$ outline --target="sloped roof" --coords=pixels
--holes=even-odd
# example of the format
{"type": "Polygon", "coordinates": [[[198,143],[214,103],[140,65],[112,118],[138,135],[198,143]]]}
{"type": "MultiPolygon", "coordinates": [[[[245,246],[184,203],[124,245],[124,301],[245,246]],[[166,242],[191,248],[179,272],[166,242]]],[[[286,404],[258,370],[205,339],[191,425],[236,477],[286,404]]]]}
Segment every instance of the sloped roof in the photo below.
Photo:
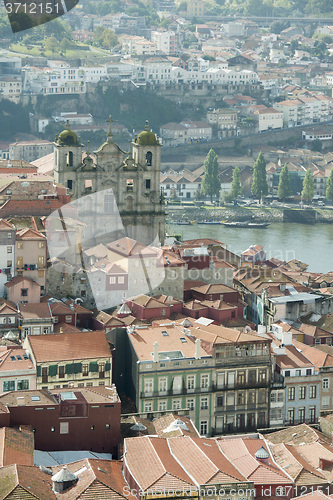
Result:
{"type": "Polygon", "coordinates": [[[34,465],[34,435],[32,429],[26,426],[20,426],[20,428],[6,427],[0,428],[0,467],[1,467],[13,464],[28,465],[34,465]]]}
{"type": "Polygon", "coordinates": [[[85,359],[103,358],[111,356],[109,346],[105,337],[104,331],[93,331],[83,332],[78,333],[31,336],[27,337],[29,344],[37,363],[56,361],[74,360],[85,359]]]}
{"type": "Polygon", "coordinates": [[[125,440],[125,467],[128,467],[130,472],[141,489],[145,490],[160,489],[162,481],[167,483],[169,487],[185,489],[189,489],[195,485],[193,481],[183,468],[170,452],[167,439],[163,438],[156,438],[149,436],[145,436],[138,438],[129,438],[125,440]]]}
{"type": "MultiPolygon", "coordinates": [[[[68,500],[75,500],[90,491],[94,498],[110,498],[114,499],[121,498],[128,498],[133,500],[133,496],[124,496],[124,488],[126,483],[122,474],[122,462],[114,460],[85,459],[65,465],[70,473],[74,474],[78,477],[78,481],[69,489],[61,495],[68,500]]],[[[53,472],[57,473],[63,466],[53,468],[53,472]]]]}
{"type": "MultiPolygon", "coordinates": [[[[27,498],[31,498],[35,497],[41,500],[49,500],[56,499],[56,495],[52,490],[52,485],[51,476],[42,471],[36,467],[32,466],[14,464],[0,468],[0,498],[5,498],[18,487],[22,487],[27,498]]],[[[16,492],[20,495],[19,490],[16,492]]]]}

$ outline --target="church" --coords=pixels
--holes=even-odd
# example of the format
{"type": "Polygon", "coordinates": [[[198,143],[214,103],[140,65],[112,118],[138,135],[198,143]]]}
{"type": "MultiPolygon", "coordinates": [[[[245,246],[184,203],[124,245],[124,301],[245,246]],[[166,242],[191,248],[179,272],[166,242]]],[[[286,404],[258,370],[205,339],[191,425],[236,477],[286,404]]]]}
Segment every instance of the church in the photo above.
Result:
{"type": "MultiPolygon", "coordinates": [[[[111,127],[112,120],[110,116],[106,142],[91,154],[88,147],[85,155],[80,139],[67,122],[66,127],[54,140],[54,180],[68,189],[73,205],[78,211],[79,218],[87,223],[86,246],[117,239],[120,235],[125,235],[147,245],[159,242],[163,245],[165,232],[165,205],[160,183],[161,146],[157,137],[150,129],[147,121],[143,131],[137,135],[130,144],[130,150],[127,154],[113,141],[111,127]]],[[[62,208],[66,211],[66,206],[62,208]]]]}

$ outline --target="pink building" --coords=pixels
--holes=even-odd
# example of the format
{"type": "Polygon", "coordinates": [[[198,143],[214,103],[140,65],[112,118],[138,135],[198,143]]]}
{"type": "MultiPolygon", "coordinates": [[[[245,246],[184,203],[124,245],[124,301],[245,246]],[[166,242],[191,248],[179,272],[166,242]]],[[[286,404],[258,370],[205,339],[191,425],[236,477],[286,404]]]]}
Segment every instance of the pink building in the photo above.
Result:
{"type": "Polygon", "coordinates": [[[7,299],[15,303],[39,303],[41,294],[41,285],[37,283],[33,280],[27,277],[23,276],[16,276],[10,281],[5,284],[5,295],[7,299]]]}

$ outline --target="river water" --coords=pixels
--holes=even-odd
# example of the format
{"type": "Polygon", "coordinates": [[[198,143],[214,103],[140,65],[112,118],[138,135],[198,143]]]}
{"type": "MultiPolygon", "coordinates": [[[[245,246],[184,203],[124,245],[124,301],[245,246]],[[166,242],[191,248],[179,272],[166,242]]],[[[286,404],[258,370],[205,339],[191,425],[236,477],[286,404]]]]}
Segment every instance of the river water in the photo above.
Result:
{"type": "Polygon", "coordinates": [[[292,223],[273,223],[265,229],[232,228],[221,225],[201,225],[195,224],[187,226],[168,224],[167,229],[168,234],[180,234],[183,240],[187,239],[204,238],[211,238],[216,239],[226,244],[229,250],[239,254],[246,249],[252,244],[258,244],[263,246],[266,252],[267,258],[273,257],[287,261],[295,258],[305,263],[309,264],[308,271],[326,273],[324,272],[333,271],[333,224],[320,224],[312,225],[292,223]]]}

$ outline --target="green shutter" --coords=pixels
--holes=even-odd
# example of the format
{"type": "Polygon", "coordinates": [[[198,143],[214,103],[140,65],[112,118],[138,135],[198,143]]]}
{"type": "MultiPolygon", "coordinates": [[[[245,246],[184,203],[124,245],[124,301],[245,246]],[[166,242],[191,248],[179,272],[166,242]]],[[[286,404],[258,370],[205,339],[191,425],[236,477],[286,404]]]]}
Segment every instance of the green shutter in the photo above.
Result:
{"type": "Polygon", "coordinates": [[[74,371],[74,374],[81,373],[82,371],[82,363],[74,363],[73,367],[74,371]]]}
{"type": "Polygon", "coordinates": [[[37,376],[40,377],[41,375],[41,367],[39,364],[37,367],[37,376]]]}
{"type": "Polygon", "coordinates": [[[56,365],[51,365],[49,366],[49,370],[48,372],[49,376],[56,376],[58,372],[58,366],[56,365]]]}
{"type": "Polygon", "coordinates": [[[96,362],[90,362],[89,367],[89,371],[92,372],[98,372],[98,363],[96,362]]]}
{"type": "Polygon", "coordinates": [[[69,375],[73,374],[73,364],[66,364],[65,371],[66,374],[71,374],[69,375]]]}
{"type": "Polygon", "coordinates": [[[111,363],[110,362],[106,362],[105,365],[105,372],[108,371],[110,371],[111,367],[111,363]]]}

